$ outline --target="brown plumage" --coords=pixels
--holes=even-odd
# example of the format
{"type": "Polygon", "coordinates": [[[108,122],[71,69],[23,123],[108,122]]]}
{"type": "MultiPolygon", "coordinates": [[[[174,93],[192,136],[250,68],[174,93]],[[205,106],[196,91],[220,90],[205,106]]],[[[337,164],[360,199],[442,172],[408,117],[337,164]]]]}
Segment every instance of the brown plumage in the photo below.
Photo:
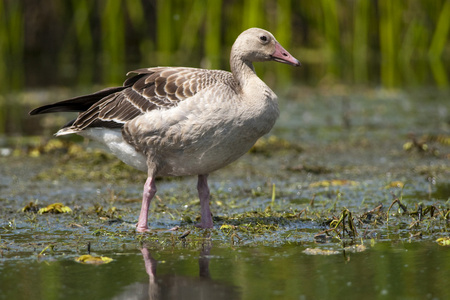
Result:
{"type": "Polygon", "coordinates": [[[124,81],[123,87],[109,88],[93,94],[78,97],[37,108],[31,111],[30,115],[56,112],[73,111],[81,112],[77,118],[61,130],[60,134],[67,131],[72,133],[84,130],[90,127],[122,128],[126,122],[154,109],[166,109],[177,105],[180,101],[193,96],[202,90],[216,84],[221,83],[237,89],[238,85],[231,73],[224,71],[177,67],[157,67],[134,70],[127,74],[138,74],[124,81]]]}

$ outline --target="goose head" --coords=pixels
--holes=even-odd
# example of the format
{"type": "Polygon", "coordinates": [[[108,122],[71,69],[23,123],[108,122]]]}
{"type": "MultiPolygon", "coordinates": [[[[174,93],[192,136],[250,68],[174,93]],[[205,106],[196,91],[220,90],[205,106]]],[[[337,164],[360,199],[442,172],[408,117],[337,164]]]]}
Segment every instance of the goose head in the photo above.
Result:
{"type": "Polygon", "coordinates": [[[251,28],[246,30],[239,35],[232,47],[232,54],[240,57],[243,61],[252,62],[276,61],[282,63],[284,63],[295,66],[301,66],[300,62],[284,49],[271,33],[265,30],[258,28],[251,28]]]}

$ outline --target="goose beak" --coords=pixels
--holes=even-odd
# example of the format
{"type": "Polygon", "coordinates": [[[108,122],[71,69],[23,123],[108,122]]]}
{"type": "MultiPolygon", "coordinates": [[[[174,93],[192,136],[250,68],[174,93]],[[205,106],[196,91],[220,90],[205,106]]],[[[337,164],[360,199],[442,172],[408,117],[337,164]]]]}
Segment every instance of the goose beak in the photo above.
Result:
{"type": "Polygon", "coordinates": [[[301,66],[301,63],[288,52],[277,42],[275,44],[275,51],[271,56],[271,58],[275,61],[282,63],[288,64],[294,66],[301,66]]]}

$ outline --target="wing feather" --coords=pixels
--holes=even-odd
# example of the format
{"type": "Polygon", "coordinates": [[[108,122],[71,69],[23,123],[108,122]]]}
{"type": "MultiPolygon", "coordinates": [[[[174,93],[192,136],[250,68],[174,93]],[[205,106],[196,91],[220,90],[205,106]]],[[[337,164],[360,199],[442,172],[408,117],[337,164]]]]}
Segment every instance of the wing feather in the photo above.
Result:
{"type": "Polygon", "coordinates": [[[73,122],[69,122],[63,129],[75,132],[91,127],[121,128],[127,122],[145,113],[155,109],[168,109],[177,106],[179,102],[193,96],[201,90],[218,82],[223,82],[238,92],[238,86],[233,76],[230,72],[190,68],[155,67],[135,70],[127,74],[137,74],[125,81],[122,87],[110,88],[96,93],[67,100],[44,106],[33,110],[32,114],[61,111],[80,111],[79,115],[73,122]]]}

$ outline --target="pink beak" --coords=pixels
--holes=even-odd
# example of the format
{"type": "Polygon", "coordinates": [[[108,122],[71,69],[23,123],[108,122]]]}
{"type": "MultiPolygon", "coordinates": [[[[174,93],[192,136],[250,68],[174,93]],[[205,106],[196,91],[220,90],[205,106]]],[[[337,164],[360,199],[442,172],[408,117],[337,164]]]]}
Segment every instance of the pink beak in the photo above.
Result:
{"type": "Polygon", "coordinates": [[[301,66],[301,63],[288,52],[277,42],[276,41],[275,47],[275,51],[271,56],[273,60],[278,62],[283,63],[289,64],[295,66],[301,66]]]}

